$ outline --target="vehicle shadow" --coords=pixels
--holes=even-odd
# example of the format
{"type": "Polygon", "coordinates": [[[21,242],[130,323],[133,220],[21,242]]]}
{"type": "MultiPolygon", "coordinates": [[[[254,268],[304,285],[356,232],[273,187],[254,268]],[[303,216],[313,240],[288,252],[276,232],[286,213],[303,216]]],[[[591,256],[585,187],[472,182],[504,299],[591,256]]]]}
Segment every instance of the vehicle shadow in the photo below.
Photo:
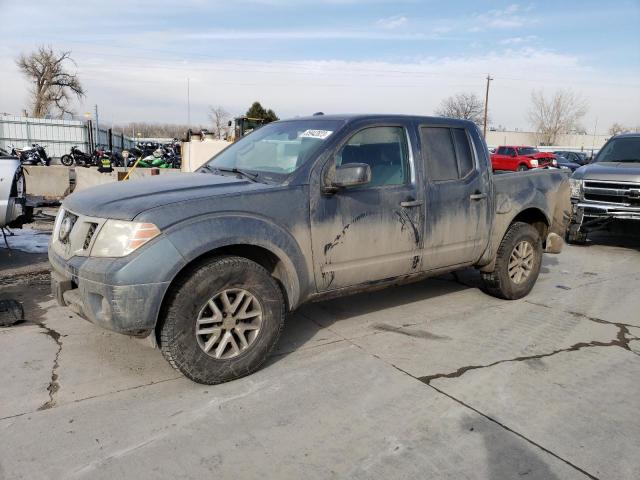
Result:
{"type": "Polygon", "coordinates": [[[512,433],[499,428],[483,419],[476,417],[467,416],[462,419],[461,427],[466,434],[481,435],[486,452],[487,466],[487,479],[500,479],[525,477],[529,479],[554,480],[560,479],[540,457],[541,450],[527,443],[512,433]]]}
{"type": "MultiPolygon", "coordinates": [[[[442,297],[466,290],[477,288],[480,283],[480,276],[473,268],[454,273],[440,276],[404,285],[388,287],[384,289],[356,294],[343,297],[306,304],[296,311],[287,316],[280,339],[267,363],[272,364],[287,355],[296,351],[344,340],[343,338],[331,331],[331,326],[339,322],[369,315],[376,312],[385,311],[438,297],[442,297]]],[[[375,330],[381,325],[362,319],[362,328],[375,330]]],[[[401,329],[404,325],[385,325],[378,329],[401,329]]]]}
{"type": "Polygon", "coordinates": [[[624,248],[632,249],[640,251],[640,225],[635,225],[639,222],[627,222],[610,225],[608,229],[590,232],[588,236],[588,241],[586,247],[593,245],[599,245],[624,248]]]}

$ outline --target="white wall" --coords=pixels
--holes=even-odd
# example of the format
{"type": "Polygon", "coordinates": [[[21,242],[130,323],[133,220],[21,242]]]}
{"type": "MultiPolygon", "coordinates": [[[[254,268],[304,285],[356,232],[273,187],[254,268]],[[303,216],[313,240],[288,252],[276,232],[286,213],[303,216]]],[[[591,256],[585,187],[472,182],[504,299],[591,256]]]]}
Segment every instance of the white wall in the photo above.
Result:
{"type": "MultiPolygon", "coordinates": [[[[488,131],[486,140],[489,147],[494,147],[502,145],[515,145],[538,146],[538,138],[536,132],[494,131],[488,131]]],[[[610,137],[610,135],[581,135],[574,134],[570,135],[560,135],[557,139],[556,143],[558,149],[567,148],[565,149],[591,151],[592,149],[599,150],[610,137]]]]}

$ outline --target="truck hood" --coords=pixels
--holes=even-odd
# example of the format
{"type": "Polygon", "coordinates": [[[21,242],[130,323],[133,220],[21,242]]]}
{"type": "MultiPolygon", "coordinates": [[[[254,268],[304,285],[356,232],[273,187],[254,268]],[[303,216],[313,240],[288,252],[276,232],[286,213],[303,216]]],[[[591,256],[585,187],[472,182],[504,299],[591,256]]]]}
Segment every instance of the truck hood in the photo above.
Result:
{"type": "Polygon", "coordinates": [[[273,186],[261,183],[256,183],[234,176],[222,176],[209,173],[186,173],[182,174],[167,174],[152,176],[137,180],[124,181],[100,185],[68,196],[63,203],[64,208],[78,214],[101,218],[110,218],[124,220],[131,220],[144,211],[177,202],[181,202],[201,198],[226,195],[273,188],[273,186]]]}
{"type": "Polygon", "coordinates": [[[573,177],[577,179],[634,182],[640,182],[640,163],[632,162],[597,162],[583,166],[574,172],[573,177]]]}

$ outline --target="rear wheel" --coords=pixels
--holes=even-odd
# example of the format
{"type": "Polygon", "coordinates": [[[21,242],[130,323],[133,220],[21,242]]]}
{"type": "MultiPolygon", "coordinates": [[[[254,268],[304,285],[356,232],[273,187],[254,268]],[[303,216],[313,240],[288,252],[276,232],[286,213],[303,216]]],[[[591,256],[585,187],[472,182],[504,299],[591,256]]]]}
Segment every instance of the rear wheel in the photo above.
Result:
{"type": "Polygon", "coordinates": [[[277,341],[284,322],[285,304],[281,289],[273,277],[261,266],[245,258],[229,256],[213,259],[198,267],[176,287],[171,296],[166,313],[159,327],[159,341],[163,355],[176,369],[195,382],[206,384],[215,384],[235,379],[250,374],[260,367],[277,341]]]}
{"type": "Polygon", "coordinates": [[[69,155],[63,155],[60,159],[61,163],[65,166],[69,166],[73,165],[74,161],[72,157],[69,155]]]}
{"type": "Polygon", "coordinates": [[[539,274],[542,257],[542,243],[538,231],[531,225],[521,222],[516,222],[510,226],[498,249],[494,272],[482,272],[483,290],[489,294],[500,298],[512,300],[521,298],[527,295],[533,287],[539,274]]]}

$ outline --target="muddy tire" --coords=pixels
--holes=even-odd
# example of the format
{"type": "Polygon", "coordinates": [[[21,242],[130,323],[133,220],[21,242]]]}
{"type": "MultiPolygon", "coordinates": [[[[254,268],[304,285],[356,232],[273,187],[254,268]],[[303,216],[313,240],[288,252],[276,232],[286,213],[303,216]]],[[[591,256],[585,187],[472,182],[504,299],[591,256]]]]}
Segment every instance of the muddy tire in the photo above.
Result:
{"type": "Polygon", "coordinates": [[[498,249],[494,272],[482,272],[483,291],[493,296],[504,299],[513,300],[521,298],[527,295],[533,287],[539,274],[542,257],[542,243],[538,231],[531,225],[517,221],[509,227],[498,249]]]}
{"type": "Polygon", "coordinates": [[[567,233],[566,238],[567,243],[572,244],[579,245],[583,245],[587,243],[587,233],[583,231],[570,229],[567,233]]]}
{"type": "Polygon", "coordinates": [[[261,265],[241,257],[225,256],[212,259],[194,269],[180,281],[174,288],[158,327],[158,338],[162,353],[172,366],[193,381],[204,384],[215,384],[233,380],[252,373],[261,366],[276,343],[284,323],[285,305],[283,294],[278,283],[261,265]]]}

